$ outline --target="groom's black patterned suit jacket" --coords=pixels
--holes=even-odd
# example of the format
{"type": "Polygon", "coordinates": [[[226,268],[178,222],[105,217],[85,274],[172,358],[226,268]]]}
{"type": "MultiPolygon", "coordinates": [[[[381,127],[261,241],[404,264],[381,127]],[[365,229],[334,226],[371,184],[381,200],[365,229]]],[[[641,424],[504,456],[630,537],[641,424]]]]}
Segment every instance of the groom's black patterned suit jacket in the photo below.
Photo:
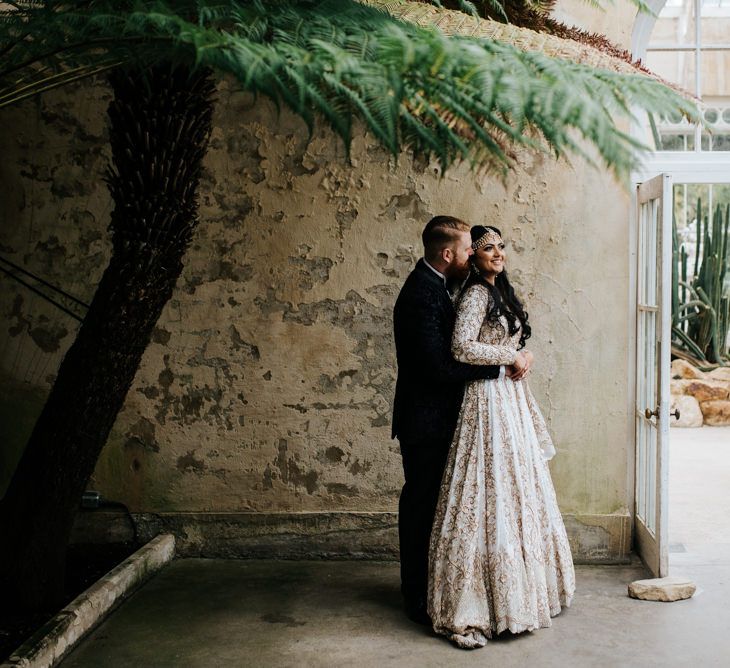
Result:
{"type": "Polygon", "coordinates": [[[394,309],[394,331],[398,369],[393,414],[392,437],[408,443],[443,440],[449,443],[455,430],[466,381],[497,378],[501,367],[471,365],[456,361],[451,354],[451,342],[456,313],[449,294],[442,279],[420,259],[400,291],[394,309]]]}

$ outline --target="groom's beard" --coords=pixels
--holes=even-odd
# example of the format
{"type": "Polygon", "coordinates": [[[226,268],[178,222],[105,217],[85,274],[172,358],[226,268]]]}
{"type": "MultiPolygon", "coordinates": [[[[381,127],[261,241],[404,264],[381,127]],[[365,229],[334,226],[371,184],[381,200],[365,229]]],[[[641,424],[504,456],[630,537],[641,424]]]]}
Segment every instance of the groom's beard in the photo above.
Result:
{"type": "Polygon", "coordinates": [[[468,278],[470,270],[468,260],[463,265],[456,265],[452,263],[446,276],[448,284],[455,283],[460,284],[468,278]]]}

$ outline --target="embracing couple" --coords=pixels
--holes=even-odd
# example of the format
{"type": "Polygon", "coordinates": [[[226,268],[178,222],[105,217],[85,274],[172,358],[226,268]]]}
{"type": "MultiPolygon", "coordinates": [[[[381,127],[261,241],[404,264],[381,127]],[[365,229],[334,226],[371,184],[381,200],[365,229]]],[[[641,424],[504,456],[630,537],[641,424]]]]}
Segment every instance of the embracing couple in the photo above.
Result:
{"type": "Polygon", "coordinates": [[[405,479],[399,505],[401,584],[407,614],[465,649],[485,646],[487,639],[506,630],[517,633],[551,625],[551,618],[570,605],[575,586],[571,552],[546,461],[556,454],[544,420],[526,381],[534,356],[523,347],[530,333],[527,314],[508,280],[505,268],[505,247],[500,230],[491,226],[469,226],[457,218],[437,215],[423,230],[424,255],[406,281],[394,307],[394,328],[398,367],[392,434],[399,439],[405,479]]]}

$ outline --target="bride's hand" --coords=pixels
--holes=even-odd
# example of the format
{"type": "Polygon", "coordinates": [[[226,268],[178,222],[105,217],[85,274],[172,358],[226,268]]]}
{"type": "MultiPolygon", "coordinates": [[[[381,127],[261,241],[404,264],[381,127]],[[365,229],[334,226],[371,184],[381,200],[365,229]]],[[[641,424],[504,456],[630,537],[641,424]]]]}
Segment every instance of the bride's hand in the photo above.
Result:
{"type": "Polygon", "coordinates": [[[523,379],[528,373],[531,367],[534,357],[530,351],[525,350],[518,353],[515,362],[512,366],[512,372],[510,376],[513,381],[518,381],[523,379]]]}
{"type": "Polygon", "coordinates": [[[518,352],[516,356],[515,361],[511,367],[511,372],[510,376],[513,381],[521,380],[524,376],[528,367],[527,360],[525,356],[522,352],[518,352]]]}

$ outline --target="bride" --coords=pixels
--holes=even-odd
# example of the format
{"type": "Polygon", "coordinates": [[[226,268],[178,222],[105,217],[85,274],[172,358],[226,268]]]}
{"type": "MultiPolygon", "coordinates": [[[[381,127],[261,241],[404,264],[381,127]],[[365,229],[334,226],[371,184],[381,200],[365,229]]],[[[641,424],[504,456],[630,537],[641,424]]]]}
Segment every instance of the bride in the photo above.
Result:
{"type": "Polygon", "coordinates": [[[428,612],[435,630],[463,648],[483,647],[492,636],[506,630],[516,633],[551,626],[551,618],[570,605],[575,588],[572,556],[546,461],[556,454],[547,427],[525,379],[533,357],[523,346],[530,333],[527,315],[508,280],[504,267],[505,253],[500,231],[492,226],[472,226],[472,274],[461,295],[451,349],[459,362],[504,365],[499,379],[471,381],[467,385],[442,482],[431,537],[429,555],[428,612]]]}

